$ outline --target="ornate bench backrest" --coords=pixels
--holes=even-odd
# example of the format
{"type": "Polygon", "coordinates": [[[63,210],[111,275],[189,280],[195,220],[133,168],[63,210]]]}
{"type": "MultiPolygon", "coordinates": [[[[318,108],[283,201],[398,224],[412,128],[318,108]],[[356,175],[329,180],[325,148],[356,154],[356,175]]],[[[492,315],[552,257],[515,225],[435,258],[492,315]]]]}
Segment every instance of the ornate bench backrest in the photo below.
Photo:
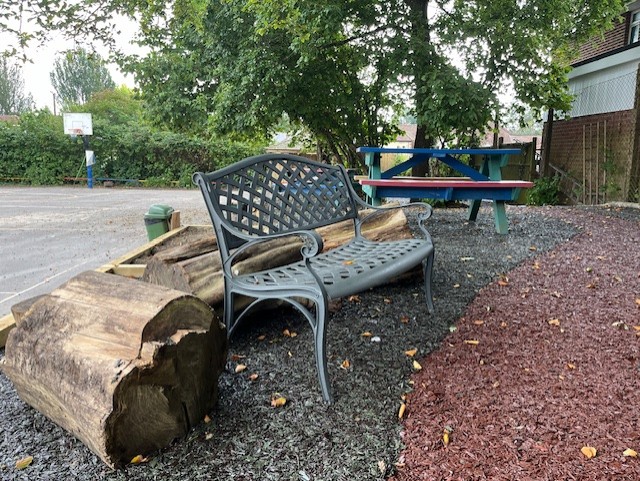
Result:
{"type": "Polygon", "coordinates": [[[253,238],[270,234],[312,229],[344,220],[357,218],[357,210],[347,173],[342,167],[334,166],[287,154],[269,154],[248,158],[212,173],[194,173],[194,180],[201,188],[218,237],[219,248],[224,259],[233,248],[253,238]]]}

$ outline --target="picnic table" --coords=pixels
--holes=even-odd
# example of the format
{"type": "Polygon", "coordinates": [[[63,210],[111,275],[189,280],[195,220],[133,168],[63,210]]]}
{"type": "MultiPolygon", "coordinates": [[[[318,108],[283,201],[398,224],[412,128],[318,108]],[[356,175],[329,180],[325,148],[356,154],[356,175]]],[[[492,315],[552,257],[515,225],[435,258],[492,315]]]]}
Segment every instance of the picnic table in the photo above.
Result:
{"type": "Polygon", "coordinates": [[[482,200],[492,200],[496,232],[503,234],[508,233],[508,222],[506,214],[505,203],[517,199],[522,188],[529,188],[533,186],[532,182],[520,180],[502,180],[502,167],[506,166],[510,156],[521,154],[520,149],[438,149],[361,147],[356,150],[365,155],[365,161],[368,168],[368,176],[358,180],[372,205],[380,205],[382,198],[410,198],[450,200],[471,200],[468,212],[468,218],[471,222],[476,220],[482,200]],[[462,177],[435,177],[425,178],[400,176],[400,174],[416,166],[427,162],[432,158],[444,163],[462,177]],[[408,159],[389,169],[381,171],[381,154],[409,154],[408,159]],[[479,156],[482,160],[479,170],[459,160],[461,155],[479,156]]]}

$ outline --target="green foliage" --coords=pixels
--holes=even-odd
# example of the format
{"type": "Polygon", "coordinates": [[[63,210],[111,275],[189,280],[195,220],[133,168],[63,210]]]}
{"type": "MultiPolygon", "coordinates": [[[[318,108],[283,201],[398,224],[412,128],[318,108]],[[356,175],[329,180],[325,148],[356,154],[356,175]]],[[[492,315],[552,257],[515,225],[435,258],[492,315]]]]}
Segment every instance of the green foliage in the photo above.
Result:
{"type": "Polygon", "coordinates": [[[409,113],[419,121],[417,146],[428,146],[441,141],[473,142],[475,128],[484,131],[488,120],[498,111],[494,95],[511,85],[518,105],[528,105],[535,114],[546,107],[565,111],[571,99],[566,87],[568,66],[577,44],[611,26],[627,5],[621,0],[576,1],[572,0],[525,1],[501,0],[456,1],[412,0],[225,0],[219,3],[207,0],[121,0],[113,2],[46,0],[0,0],[0,25],[15,35],[20,45],[30,41],[29,34],[10,28],[7,18],[38,18],[34,36],[56,28],[76,37],[98,38],[110,44],[114,38],[110,29],[116,13],[138,19],[141,29],[140,43],[151,52],[143,58],[120,57],[121,62],[136,75],[148,106],[149,118],[175,131],[229,133],[245,138],[265,137],[285,112],[294,126],[310,130],[323,148],[348,165],[358,162],[354,149],[357,145],[381,145],[394,136],[398,115],[409,113]]]}
{"type": "Polygon", "coordinates": [[[54,69],[50,74],[52,84],[65,109],[75,104],[85,104],[94,93],[109,89],[115,89],[115,84],[102,58],[97,54],[88,52],[81,48],[68,51],[54,61],[54,69]]]}
{"type": "Polygon", "coordinates": [[[6,57],[0,57],[0,115],[16,115],[27,112],[32,109],[33,101],[31,94],[25,94],[24,87],[24,81],[20,67],[15,64],[10,64],[6,57]]]}
{"type": "Polygon", "coordinates": [[[70,105],[67,111],[72,112],[80,112],[91,113],[93,117],[101,119],[113,124],[143,123],[143,103],[127,86],[123,86],[113,89],[105,90],[94,93],[87,102],[81,105],[70,105]]]}
{"type": "Polygon", "coordinates": [[[556,205],[559,203],[560,183],[560,176],[555,176],[553,177],[541,177],[534,180],[534,186],[528,191],[527,200],[527,205],[556,205]]]}
{"type": "MultiPolygon", "coordinates": [[[[93,169],[94,177],[106,177],[122,179],[146,179],[149,185],[169,185],[190,186],[190,175],[197,170],[211,171],[261,151],[260,146],[217,138],[203,139],[183,134],[155,130],[139,123],[113,124],[104,118],[96,117],[93,122],[94,136],[90,137],[90,145],[96,156],[96,163],[93,169]]],[[[85,177],[84,160],[84,146],[81,138],[73,138],[63,133],[62,117],[54,116],[46,110],[21,116],[19,124],[0,123],[0,178],[22,178],[31,184],[61,184],[65,177],[85,177]]]]}

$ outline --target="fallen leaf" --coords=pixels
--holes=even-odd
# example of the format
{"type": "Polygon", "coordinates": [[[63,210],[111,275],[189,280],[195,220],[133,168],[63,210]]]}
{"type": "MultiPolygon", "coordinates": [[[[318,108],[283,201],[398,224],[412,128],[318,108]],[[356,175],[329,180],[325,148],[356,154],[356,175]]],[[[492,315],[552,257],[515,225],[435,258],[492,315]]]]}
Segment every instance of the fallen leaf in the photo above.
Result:
{"type": "Polygon", "coordinates": [[[283,407],[287,402],[287,398],[278,395],[274,395],[271,400],[271,406],[275,408],[283,407]]]}
{"type": "Polygon", "coordinates": [[[388,298],[384,298],[383,302],[386,304],[392,304],[392,299],[388,298]]]}
{"type": "Polygon", "coordinates": [[[457,331],[457,327],[454,325],[450,326],[449,327],[449,331],[452,333],[456,331],[457,331]]]}
{"type": "Polygon", "coordinates": [[[32,456],[28,456],[16,461],[15,465],[16,469],[20,470],[24,469],[29,466],[32,462],[33,461],[33,457],[32,456]]]}
{"type": "Polygon", "coordinates": [[[450,436],[454,429],[449,426],[445,426],[442,437],[443,442],[444,446],[448,446],[450,442],[450,436]]]}
{"type": "Polygon", "coordinates": [[[386,463],[382,460],[381,459],[378,463],[378,467],[381,473],[384,474],[386,473],[386,463]]]}
{"type": "Polygon", "coordinates": [[[148,460],[141,455],[136,455],[135,457],[131,459],[130,464],[139,464],[148,460]]]}
{"type": "Polygon", "coordinates": [[[638,299],[635,299],[635,304],[640,307],[640,298],[636,298],[638,299]]]}
{"type": "Polygon", "coordinates": [[[351,367],[350,362],[348,359],[345,359],[341,364],[340,368],[347,370],[351,367]]]}
{"type": "Polygon", "coordinates": [[[465,344],[472,345],[478,345],[479,343],[479,341],[477,340],[465,340],[463,341],[465,344]]]}
{"type": "Polygon", "coordinates": [[[457,283],[453,285],[453,288],[460,288],[460,284],[457,283]]]}
{"type": "Polygon", "coordinates": [[[350,265],[354,264],[355,261],[353,260],[345,260],[344,262],[343,260],[343,265],[350,265]]]}
{"type": "Polygon", "coordinates": [[[259,375],[257,373],[253,373],[249,375],[248,378],[251,381],[256,381],[258,379],[259,375]]]}
{"type": "Polygon", "coordinates": [[[358,303],[362,300],[361,299],[359,295],[352,295],[348,297],[348,301],[351,302],[358,303]]]}
{"type": "Polygon", "coordinates": [[[594,447],[588,446],[583,446],[581,449],[582,454],[588,459],[590,459],[596,456],[597,452],[597,451],[594,447]]]}
{"type": "Polygon", "coordinates": [[[372,332],[366,331],[361,334],[362,337],[371,337],[374,335],[371,333],[372,332]]]}
{"type": "Polygon", "coordinates": [[[400,405],[400,407],[398,413],[398,418],[401,419],[402,419],[405,413],[406,407],[406,405],[403,401],[400,405]]]}
{"type": "Polygon", "coordinates": [[[498,285],[503,286],[507,286],[509,283],[509,279],[506,277],[502,277],[497,281],[498,285]]]}
{"type": "Polygon", "coordinates": [[[370,341],[375,343],[379,343],[381,342],[381,338],[378,336],[375,336],[371,337],[370,341]]]}
{"type": "Polygon", "coordinates": [[[404,354],[410,357],[414,357],[417,352],[417,348],[413,348],[413,349],[408,350],[404,352],[404,354]]]}
{"type": "Polygon", "coordinates": [[[607,259],[603,256],[596,256],[596,259],[599,260],[605,260],[607,259]]]}
{"type": "Polygon", "coordinates": [[[266,335],[263,334],[263,335],[258,336],[258,338],[256,338],[260,341],[264,341],[266,339],[266,335]]]}
{"type": "Polygon", "coordinates": [[[569,363],[567,363],[567,368],[571,370],[577,369],[576,368],[575,364],[569,363]]]}
{"type": "Polygon", "coordinates": [[[208,424],[209,423],[211,422],[211,418],[207,415],[205,415],[203,419],[204,423],[208,424]]]}
{"type": "Polygon", "coordinates": [[[505,328],[507,327],[507,323],[503,321],[503,323],[502,321],[500,327],[505,328]]]}
{"type": "Polygon", "coordinates": [[[242,359],[246,358],[247,357],[243,355],[233,354],[231,356],[231,361],[236,362],[242,359]]]}
{"type": "Polygon", "coordinates": [[[548,321],[549,324],[553,326],[560,326],[560,320],[556,318],[548,321]]]}
{"type": "Polygon", "coordinates": [[[535,270],[539,270],[540,269],[540,265],[538,261],[535,261],[533,265],[532,264],[532,268],[535,270]]]}
{"type": "Polygon", "coordinates": [[[214,435],[211,433],[207,432],[205,435],[205,439],[207,440],[211,440],[212,439],[214,435]]]}
{"type": "Polygon", "coordinates": [[[235,368],[235,373],[240,373],[247,369],[247,366],[243,364],[238,364],[235,368]]]}
{"type": "Polygon", "coordinates": [[[596,288],[596,284],[595,283],[591,283],[586,286],[586,287],[590,289],[594,289],[596,288]]]}
{"type": "Polygon", "coordinates": [[[492,385],[493,388],[498,388],[500,386],[500,382],[499,381],[495,381],[492,385]]]}
{"type": "Polygon", "coordinates": [[[537,247],[533,246],[531,246],[530,245],[529,250],[534,252],[537,251],[537,247]]]}
{"type": "Polygon", "coordinates": [[[410,319],[409,318],[408,316],[401,316],[400,318],[400,322],[406,324],[408,323],[410,319]]]}
{"type": "Polygon", "coordinates": [[[586,269],[585,267],[585,272],[590,273],[594,270],[593,269],[592,267],[587,267],[586,269]]]}
{"type": "Polygon", "coordinates": [[[472,324],[478,325],[476,326],[481,326],[485,323],[484,322],[483,320],[476,320],[472,322],[474,323],[472,324]]]}
{"type": "Polygon", "coordinates": [[[631,449],[627,449],[623,452],[623,456],[628,457],[637,457],[637,453],[635,450],[631,449]]]}
{"type": "Polygon", "coordinates": [[[413,369],[417,371],[421,370],[422,368],[422,367],[418,362],[414,360],[412,364],[413,369]]]}
{"type": "Polygon", "coordinates": [[[291,337],[292,338],[297,336],[297,333],[289,330],[290,329],[284,329],[283,331],[283,335],[287,337],[291,337]]]}

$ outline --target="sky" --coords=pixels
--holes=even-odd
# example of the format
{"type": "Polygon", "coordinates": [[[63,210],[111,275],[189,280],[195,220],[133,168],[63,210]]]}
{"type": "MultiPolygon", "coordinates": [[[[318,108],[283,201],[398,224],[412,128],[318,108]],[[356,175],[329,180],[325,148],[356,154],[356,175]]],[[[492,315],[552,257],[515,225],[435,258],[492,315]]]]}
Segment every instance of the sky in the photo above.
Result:
{"type": "MultiPolygon", "coordinates": [[[[69,48],[72,48],[73,44],[65,42],[63,39],[49,43],[46,47],[42,47],[37,49],[32,49],[29,53],[33,63],[24,64],[23,69],[23,77],[25,84],[25,93],[31,93],[37,109],[47,107],[53,112],[53,96],[54,90],[51,84],[50,78],[50,74],[53,70],[55,60],[61,52],[69,48]]],[[[130,87],[134,87],[134,81],[132,76],[126,76],[119,71],[117,66],[110,64],[108,68],[114,81],[117,86],[126,85],[130,87]]],[[[106,53],[100,53],[106,59],[106,53]]],[[[60,106],[55,107],[59,111],[60,106]]]]}
{"type": "MultiPolygon", "coordinates": [[[[23,64],[22,70],[25,87],[25,93],[31,93],[37,109],[47,107],[53,112],[54,92],[50,79],[50,74],[53,70],[56,58],[63,52],[77,45],[72,41],[66,40],[61,35],[53,35],[51,40],[43,46],[32,46],[27,51],[27,56],[32,62],[23,64]]],[[[129,54],[140,50],[131,44],[131,39],[137,30],[137,26],[132,20],[122,19],[117,21],[123,34],[116,40],[118,47],[122,48],[129,54]]],[[[135,87],[134,78],[130,75],[123,75],[115,64],[108,64],[108,68],[113,80],[117,86],[125,85],[129,87],[135,87]]],[[[104,48],[97,47],[96,51],[106,60],[109,52],[104,48]]],[[[58,112],[60,107],[58,104],[56,108],[58,112]]],[[[0,43],[3,38],[0,34],[0,43]]]]}

